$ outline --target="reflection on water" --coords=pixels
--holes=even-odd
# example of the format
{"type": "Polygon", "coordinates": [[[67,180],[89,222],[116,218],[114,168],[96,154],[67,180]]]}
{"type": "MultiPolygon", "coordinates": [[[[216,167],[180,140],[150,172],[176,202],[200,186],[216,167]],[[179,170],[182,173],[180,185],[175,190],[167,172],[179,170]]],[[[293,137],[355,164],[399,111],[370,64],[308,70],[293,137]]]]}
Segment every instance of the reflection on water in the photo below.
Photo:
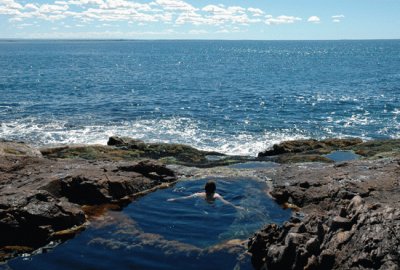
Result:
{"type": "Polygon", "coordinates": [[[121,212],[111,212],[93,221],[88,229],[73,239],[57,247],[46,254],[41,254],[25,258],[18,258],[11,261],[1,269],[159,269],[251,269],[249,255],[245,253],[247,238],[266,223],[281,223],[289,218],[290,212],[281,209],[265,195],[266,186],[264,182],[248,179],[216,179],[217,191],[226,199],[236,205],[243,207],[243,210],[237,210],[231,206],[217,202],[210,204],[201,199],[192,199],[180,201],[167,202],[168,198],[188,195],[202,190],[207,179],[182,181],[169,189],[159,190],[132,203],[121,212]]]}

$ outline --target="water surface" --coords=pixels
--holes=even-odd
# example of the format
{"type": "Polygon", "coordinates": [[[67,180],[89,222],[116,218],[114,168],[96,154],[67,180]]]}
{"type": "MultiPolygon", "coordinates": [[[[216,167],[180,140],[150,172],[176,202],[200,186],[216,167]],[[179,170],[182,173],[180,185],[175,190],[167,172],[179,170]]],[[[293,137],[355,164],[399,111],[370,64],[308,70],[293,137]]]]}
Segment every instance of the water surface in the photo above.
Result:
{"type": "Polygon", "coordinates": [[[290,139],[307,138],[345,137],[350,136],[371,139],[400,137],[400,40],[375,40],[371,41],[89,41],[34,41],[0,42],[0,137],[26,141],[40,145],[52,143],[106,143],[108,136],[122,135],[150,141],[185,143],[199,148],[231,154],[247,154],[254,155],[275,143],[290,139]]]}
{"type": "Polygon", "coordinates": [[[184,196],[203,190],[204,185],[208,179],[190,180],[181,182],[169,189],[159,190],[133,202],[121,212],[111,212],[101,218],[92,222],[91,226],[73,239],[62,244],[45,254],[41,254],[25,258],[17,258],[0,267],[0,269],[58,269],[62,270],[73,269],[206,269],[252,269],[249,256],[245,254],[246,246],[234,244],[245,240],[266,224],[273,222],[280,224],[287,220],[291,213],[287,210],[282,209],[266,196],[266,183],[257,180],[236,178],[238,179],[217,179],[217,190],[226,200],[245,209],[239,210],[218,201],[211,205],[202,199],[193,199],[171,202],[167,202],[168,198],[184,196]]]}

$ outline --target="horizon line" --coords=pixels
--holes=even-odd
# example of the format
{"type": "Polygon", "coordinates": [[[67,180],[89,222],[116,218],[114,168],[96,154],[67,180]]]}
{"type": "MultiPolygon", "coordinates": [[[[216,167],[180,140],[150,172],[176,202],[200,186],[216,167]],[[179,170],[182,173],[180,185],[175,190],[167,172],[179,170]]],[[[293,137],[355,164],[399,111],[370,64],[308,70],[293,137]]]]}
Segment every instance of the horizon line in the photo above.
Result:
{"type": "Polygon", "coordinates": [[[400,40],[400,38],[360,38],[362,39],[357,38],[351,39],[353,38],[347,39],[212,39],[202,38],[196,39],[174,38],[169,39],[167,38],[162,38],[158,39],[156,38],[152,39],[130,38],[0,38],[0,41],[61,41],[393,41],[400,40]]]}

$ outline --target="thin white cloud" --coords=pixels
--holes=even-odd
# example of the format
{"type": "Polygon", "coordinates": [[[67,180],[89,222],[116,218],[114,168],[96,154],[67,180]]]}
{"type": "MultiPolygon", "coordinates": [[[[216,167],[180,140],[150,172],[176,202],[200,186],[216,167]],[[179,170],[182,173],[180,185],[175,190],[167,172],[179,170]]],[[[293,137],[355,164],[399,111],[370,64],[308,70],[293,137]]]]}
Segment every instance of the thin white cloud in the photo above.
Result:
{"type": "Polygon", "coordinates": [[[269,25],[289,24],[291,24],[302,20],[301,18],[293,16],[289,16],[283,15],[276,17],[271,16],[273,15],[266,15],[266,18],[265,23],[269,25]]]}
{"type": "Polygon", "coordinates": [[[181,13],[178,17],[175,22],[178,25],[189,24],[198,25],[202,25],[211,24],[211,22],[210,21],[194,11],[190,11],[190,12],[181,13]]]}
{"type": "Polygon", "coordinates": [[[249,7],[247,10],[255,17],[259,17],[263,15],[264,13],[264,11],[260,10],[262,9],[249,7]]]}
{"type": "Polygon", "coordinates": [[[131,9],[137,11],[152,11],[152,7],[148,4],[143,4],[130,1],[122,0],[109,0],[105,1],[101,0],[77,0],[80,1],[88,1],[89,3],[96,4],[102,9],[131,9]]]}
{"type": "Polygon", "coordinates": [[[259,19],[250,19],[247,13],[245,8],[238,6],[231,6],[227,7],[220,5],[207,5],[200,10],[206,13],[205,15],[199,15],[202,19],[205,24],[214,25],[220,25],[228,23],[239,24],[247,25],[247,24],[259,22],[259,19]]]}
{"type": "MultiPolygon", "coordinates": [[[[70,0],[66,2],[68,3],[66,4],[73,5],[83,6],[90,5],[102,5],[106,3],[102,0],[70,0]]],[[[117,0],[115,1],[108,1],[111,2],[115,2],[117,3],[121,1],[117,0]]],[[[57,1],[60,2],[64,2],[62,1],[57,1]]]]}
{"type": "Polygon", "coordinates": [[[24,8],[24,9],[28,9],[37,10],[40,8],[36,5],[31,3],[29,3],[25,5],[24,8]]]}
{"type": "Polygon", "coordinates": [[[162,7],[166,10],[183,11],[193,11],[198,10],[190,4],[180,0],[156,0],[155,3],[162,7]]]}
{"type": "Polygon", "coordinates": [[[58,5],[44,4],[39,7],[38,12],[43,13],[56,13],[68,10],[69,8],[69,6],[67,5],[58,5]]]}
{"type": "Polygon", "coordinates": [[[317,16],[312,16],[308,18],[307,22],[316,23],[320,23],[321,21],[321,19],[317,16]]]}
{"type": "Polygon", "coordinates": [[[22,5],[17,2],[13,0],[0,0],[0,5],[1,5],[6,8],[13,9],[22,9],[23,7],[22,5]]]}
{"type": "Polygon", "coordinates": [[[332,22],[336,23],[340,23],[343,18],[345,18],[345,16],[341,14],[342,15],[335,15],[330,18],[332,18],[332,22]]]}

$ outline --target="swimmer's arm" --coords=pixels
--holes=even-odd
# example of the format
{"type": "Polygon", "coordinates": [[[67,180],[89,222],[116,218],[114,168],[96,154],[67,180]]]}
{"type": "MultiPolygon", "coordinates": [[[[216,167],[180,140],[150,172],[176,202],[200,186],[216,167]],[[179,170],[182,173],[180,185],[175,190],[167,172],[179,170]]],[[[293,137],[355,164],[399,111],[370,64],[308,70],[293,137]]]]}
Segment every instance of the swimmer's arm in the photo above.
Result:
{"type": "Polygon", "coordinates": [[[172,202],[170,201],[184,200],[193,198],[201,196],[200,195],[200,193],[194,193],[194,194],[187,196],[180,197],[174,198],[170,198],[166,200],[168,201],[172,202]]]}
{"type": "Polygon", "coordinates": [[[222,200],[220,201],[227,205],[229,205],[239,210],[244,210],[244,208],[239,206],[237,206],[226,200],[220,195],[218,194],[216,194],[216,198],[220,200],[222,200]]]}

